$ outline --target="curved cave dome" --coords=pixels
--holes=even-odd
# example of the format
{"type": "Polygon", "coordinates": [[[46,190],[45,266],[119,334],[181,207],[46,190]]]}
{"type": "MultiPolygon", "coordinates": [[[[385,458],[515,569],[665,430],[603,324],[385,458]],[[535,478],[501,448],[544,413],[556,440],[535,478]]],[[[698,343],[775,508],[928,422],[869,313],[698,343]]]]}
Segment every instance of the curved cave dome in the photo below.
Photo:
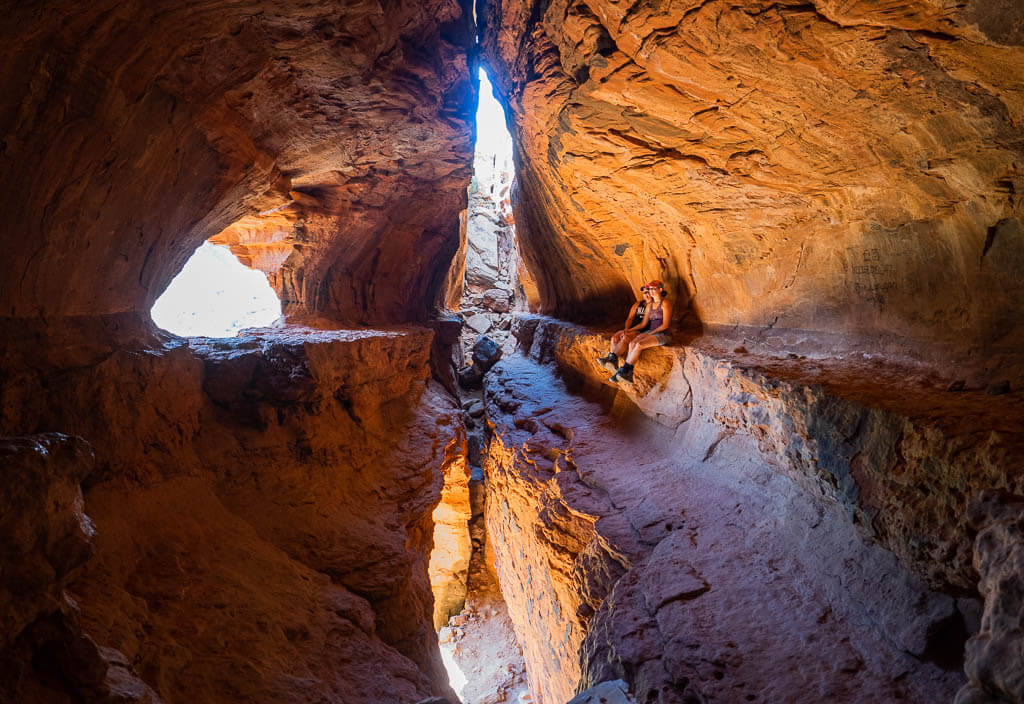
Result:
{"type": "Polygon", "coordinates": [[[152,307],[151,316],[160,328],[180,336],[234,337],[244,328],[267,326],[281,317],[281,303],[268,281],[266,275],[241,264],[228,247],[205,242],[200,246],[152,307]]]}

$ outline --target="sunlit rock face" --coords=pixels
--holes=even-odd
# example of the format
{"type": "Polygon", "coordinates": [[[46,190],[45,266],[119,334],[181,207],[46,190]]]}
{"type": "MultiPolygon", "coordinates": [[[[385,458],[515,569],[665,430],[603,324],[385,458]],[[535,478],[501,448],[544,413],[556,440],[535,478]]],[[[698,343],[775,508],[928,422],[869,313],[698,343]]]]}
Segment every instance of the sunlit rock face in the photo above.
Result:
{"type": "Polygon", "coordinates": [[[440,500],[432,515],[433,525],[433,541],[429,559],[428,571],[433,597],[433,624],[436,631],[447,624],[449,618],[461,610],[466,601],[468,573],[472,549],[470,537],[469,522],[472,516],[469,485],[470,475],[463,425],[456,426],[460,432],[446,448],[443,483],[440,500]]]}
{"type": "Polygon", "coordinates": [[[654,2],[494,0],[482,12],[484,51],[514,117],[518,177],[517,224],[525,256],[537,278],[542,309],[567,317],[618,314],[639,281],[665,278],[680,310],[689,305],[703,324],[806,331],[831,337],[837,346],[884,348],[936,359],[974,351],[979,365],[999,366],[1022,340],[1024,230],[1021,223],[1024,42],[1021,8],[1015,4],[907,2],[654,2]]]}
{"type": "Polygon", "coordinates": [[[0,436],[19,436],[62,427],[73,438],[54,441],[4,440],[0,445],[5,481],[0,482],[5,573],[4,590],[14,589],[19,616],[3,611],[0,699],[21,702],[101,701],[95,691],[134,681],[137,702],[154,693],[166,701],[413,702],[434,695],[450,695],[431,622],[433,604],[427,562],[433,539],[433,514],[446,478],[465,468],[464,433],[458,404],[428,377],[431,331],[417,328],[354,332],[289,328],[227,340],[170,340],[124,318],[100,328],[96,319],[79,320],[76,327],[5,325],[1,348],[6,372],[0,382],[0,436]]]}
{"type": "Polygon", "coordinates": [[[92,314],[147,310],[198,245],[209,238],[231,246],[244,263],[266,272],[287,309],[350,321],[394,321],[425,317],[437,298],[447,263],[458,246],[458,213],[464,209],[472,159],[472,110],[476,99],[466,50],[473,42],[471,13],[457,0],[386,3],[373,1],[284,3],[250,0],[235,3],[119,2],[11,6],[0,35],[12,58],[0,70],[4,106],[0,118],[5,257],[0,265],[0,316],[92,314]]]}
{"type": "MultiPolygon", "coordinates": [[[[432,627],[433,602],[427,564],[441,487],[465,453],[457,404],[429,378],[433,333],[421,327],[338,333],[336,323],[399,324],[428,317],[444,289],[444,274],[457,247],[472,163],[472,12],[462,1],[243,2],[158,2],[37,3],[9,8],[0,34],[10,58],[0,69],[0,205],[5,213],[0,270],[0,437],[63,433],[96,455],[91,466],[62,451],[13,461],[57,482],[17,501],[43,501],[31,522],[0,525],[35,599],[2,626],[0,701],[148,701],[415,702],[432,695],[450,696],[432,627]],[[333,331],[288,326],[227,341],[184,341],[159,334],[145,316],[196,247],[211,239],[269,277],[291,319],[313,318],[333,331]],[[68,528],[77,520],[96,529],[87,542],[68,528]],[[85,506],[67,505],[80,489],[85,506]]],[[[16,472],[3,473],[0,498],[17,489],[16,472]]]]}

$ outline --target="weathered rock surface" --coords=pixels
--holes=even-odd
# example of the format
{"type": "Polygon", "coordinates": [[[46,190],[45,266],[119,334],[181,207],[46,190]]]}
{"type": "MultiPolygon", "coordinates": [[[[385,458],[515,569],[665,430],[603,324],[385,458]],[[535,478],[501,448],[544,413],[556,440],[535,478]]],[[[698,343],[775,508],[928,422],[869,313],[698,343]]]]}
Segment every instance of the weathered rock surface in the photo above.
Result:
{"type": "Polygon", "coordinates": [[[660,424],[681,431],[688,419],[716,423],[724,437],[736,433],[750,434],[773,466],[809,491],[843,506],[861,530],[899,555],[912,570],[934,588],[973,593],[976,576],[972,563],[972,531],[967,520],[967,502],[977,491],[994,486],[1019,494],[1024,488],[1023,392],[993,397],[979,389],[950,393],[944,381],[922,367],[895,365],[867,354],[778,356],[747,352],[735,339],[702,337],[685,346],[645,350],[635,370],[636,384],[619,388],[606,383],[607,373],[593,361],[607,349],[607,338],[584,328],[536,316],[520,316],[514,333],[533,358],[554,363],[567,375],[601,393],[622,392],[640,411],[660,424]]]}
{"type": "Polygon", "coordinates": [[[1024,633],[1021,626],[1021,619],[1024,612],[1024,496],[988,491],[979,495],[971,504],[971,521],[979,531],[975,546],[975,566],[981,576],[979,589],[986,600],[979,633],[967,642],[965,669],[970,682],[962,688],[956,699],[957,704],[996,704],[1001,702],[1024,703],[1024,633]]]}
{"type": "Polygon", "coordinates": [[[492,326],[492,322],[488,316],[482,313],[475,313],[466,319],[466,326],[478,334],[484,334],[488,332],[492,326]]]}
{"type": "Polygon", "coordinates": [[[431,515],[441,496],[444,478],[465,467],[462,422],[454,401],[429,380],[430,330],[324,331],[291,328],[253,333],[239,339],[179,341],[153,335],[125,319],[77,323],[75,330],[42,324],[29,335],[20,320],[3,337],[4,376],[0,380],[3,434],[61,429],[90,439],[97,465],[85,478],[85,510],[96,525],[95,553],[66,586],[80,612],[81,632],[100,647],[119,650],[141,680],[166,701],[249,700],[263,702],[416,702],[432,694],[450,696],[432,627],[433,604],[427,563],[435,531],[431,515]]]}
{"type": "Polygon", "coordinates": [[[630,695],[625,682],[620,680],[601,683],[589,688],[572,699],[568,704],[635,704],[635,699],[630,695]]]}
{"type": "Polygon", "coordinates": [[[191,3],[99,1],[87,4],[11,4],[0,37],[12,58],[0,71],[4,107],[0,114],[0,206],[5,213],[4,257],[0,269],[0,314],[7,316],[89,315],[147,310],[199,244],[210,237],[231,247],[244,263],[266,272],[287,309],[351,321],[392,323],[424,318],[442,295],[443,274],[459,244],[459,212],[464,210],[471,168],[475,79],[468,60],[473,38],[471,10],[460,0],[387,3],[356,1],[191,3]]]}
{"type": "Polygon", "coordinates": [[[486,336],[482,335],[476,339],[472,348],[472,360],[474,368],[478,369],[483,374],[490,370],[497,361],[499,361],[502,355],[502,351],[495,341],[486,336]]]}
{"type": "Polygon", "coordinates": [[[90,448],[83,440],[54,433],[0,440],[0,463],[3,467],[4,482],[0,487],[0,561],[3,566],[3,579],[0,591],[0,650],[7,648],[26,627],[42,614],[58,611],[63,597],[63,589],[73,570],[83,564],[91,556],[95,531],[92,521],[84,512],[80,483],[91,472],[93,459],[90,448]]]}
{"type": "Polygon", "coordinates": [[[74,573],[93,553],[96,528],[84,511],[80,483],[88,476],[94,465],[91,449],[81,438],[49,433],[0,440],[0,457],[4,479],[0,486],[0,561],[3,577],[0,599],[0,701],[26,704],[89,701],[160,704],[160,698],[136,676],[123,654],[111,647],[98,647],[82,630],[78,606],[64,590],[74,573]]]}
{"type": "Polygon", "coordinates": [[[433,624],[435,630],[440,630],[451,616],[461,611],[466,601],[469,565],[472,551],[469,524],[472,517],[469,483],[470,473],[464,429],[456,425],[459,434],[456,440],[447,446],[445,459],[442,465],[444,473],[443,484],[440,501],[432,514],[434,527],[432,548],[428,567],[433,598],[433,624]]]}
{"type": "Polygon", "coordinates": [[[1024,13],[1019,3],[900,1],[883,3],[793,2],[619,2],[615,0],[505,0],[483,3],[483,54],[493,70],[496,88],[512,111],[518,183],[513,195],[520,246],[540,291],[534,301],[546,312],[577,319],[620,316],[639,282],[665,279],[679,311],[691,306],[703,324],[830,334],[847,349],[898,350],[943,361],[955,356],[974,367],[1020,369],[1024,311],[1022,204],[1024,13]]]}
{"type": "Polygon", "coordinates": [[[485,378],[489,420],[495,428],[489,451],[487,525],[502,588],[526,656],[532,691],[544,702],[566,702],[578,688],[622,677],[641,701],[949,701],[962,682],[963,643],[977,625],[971,586],[971,530],[963,521],[967,492],[978,485],[1016,486],[1021,479],[1010,460],[1021,457],[1015,399],[978,418],[992,398],[980,392],[953,395],[957,403],[938,407],[939,391],[902,369],[904,395],[893,398],[882,367],[871,377],[847,359],[832,367],[819,360],[733,356],[707,339],[692,347],[647,351],[636,369],[648,376],[648,385],[632,395],[654,394],[679,373],[689,392],[676,397],[685,412],[646,410],[654,424],[623,395],[598,385],[605,375],[592,358],[604,343],[575,326],[528,317],[516,324],[531,358],[506,357],[485,378]],[[552,372],[557,366],[574,388],[592,388],[602,406],[569,393],[552,372]]]}
{"type": "Polygon", "coordinates": [[[489,289],[484,292],[482,303],[485,307],[496,313],[507,313],[510,309],[510,296],[509,292],[499,289],[489,289]]]}

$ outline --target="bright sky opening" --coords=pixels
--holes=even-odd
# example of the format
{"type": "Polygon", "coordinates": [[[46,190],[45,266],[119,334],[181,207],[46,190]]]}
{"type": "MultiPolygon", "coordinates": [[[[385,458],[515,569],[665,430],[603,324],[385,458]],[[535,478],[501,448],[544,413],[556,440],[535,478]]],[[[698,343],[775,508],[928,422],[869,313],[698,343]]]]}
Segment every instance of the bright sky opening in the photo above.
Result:
{"type": "Polygon", "coordinates": [[[243,328],[267,326],[281,316],[280,302],[263,273],[242,265],[227,247],[213,245],[208,242],[200,246],[161,296],[156,301],[151,311],[154,322],[163,329],[181,336],[234,337],[243,328]]]}
{"type": "Polygon", "coordinates": [[[475,154],[475,169],[478,180],[483,180],[496,168],[511,171],[512,151],[512,139],[506,126],[504,110],[494,95],[492,86],[485,70],[481,67],[479,71],[480,89],[477,117],[477,140],[475,154]]]}

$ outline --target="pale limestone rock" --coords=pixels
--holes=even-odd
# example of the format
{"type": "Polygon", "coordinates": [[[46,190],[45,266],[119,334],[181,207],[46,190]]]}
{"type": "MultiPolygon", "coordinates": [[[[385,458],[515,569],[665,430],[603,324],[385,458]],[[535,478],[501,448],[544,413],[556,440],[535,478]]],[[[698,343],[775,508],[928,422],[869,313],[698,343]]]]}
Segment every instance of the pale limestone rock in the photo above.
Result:
{"type": "Polygon", "coordinates": [[[627,684],[622,679],[600,683],[589,688],[570,700],[567,704],[636,704],[636,700],[630,694],[627,684]]]}
{"type": "Polygon", "coordinates": [[[486,314],[478,313],[469,317],[466,321],[466,325],[480,335],[489,331],[492,325],[490,318],[486,314]]]}

